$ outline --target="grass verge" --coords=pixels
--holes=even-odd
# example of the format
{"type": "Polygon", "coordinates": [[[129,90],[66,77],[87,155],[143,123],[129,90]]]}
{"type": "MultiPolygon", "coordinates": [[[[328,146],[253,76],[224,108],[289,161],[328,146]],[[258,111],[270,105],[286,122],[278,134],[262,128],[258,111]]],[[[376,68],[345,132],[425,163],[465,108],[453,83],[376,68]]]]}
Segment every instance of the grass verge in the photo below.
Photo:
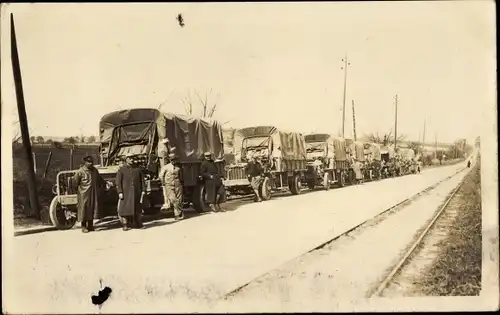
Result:
{"type": "Polygon", "coordinates": [[[480,164],[478,163],[468,176],[460,189],[462,193],[456,198],[460,198],[460,207],[457,215],[450,228],[448,236],[437,245],[441,248],[436,260],[419,284],[421,289],[425,295],[438,296],[474,296],[479,295],[481,289],[482,235],[481,222],[482,218],[481,207],[480,164]]]}

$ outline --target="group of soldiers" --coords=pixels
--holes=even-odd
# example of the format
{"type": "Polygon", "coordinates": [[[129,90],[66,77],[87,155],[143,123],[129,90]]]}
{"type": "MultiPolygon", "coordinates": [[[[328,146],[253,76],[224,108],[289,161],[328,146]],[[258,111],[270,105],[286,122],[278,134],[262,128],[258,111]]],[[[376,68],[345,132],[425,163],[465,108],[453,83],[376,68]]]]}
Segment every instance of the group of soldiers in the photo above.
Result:
{"type": "MultiPolygon", "coordinates": [[[[146,194],[145,175],[143,170],[136,162],[133,154],[128,153],[124,157],[123,161],[116,175],[116,180],[114,185],[110,182],[105,181],[94,166],[94,162],[92,156],[86,156],[83,160],[83,164],[77,171],[73,178],[73,183],[77,190],[78,205],[77,221],[81,222],[82,232],[87,233],[94,230],[94,218],[100,216],[100,197],[102,189],[108,190],[115,185],[119,197],[117,206],[118,216],[125,232],[133,228],[140,229],[144,228],[142,217],[143,202],[146,194]]],[[[175,154],[171,153],[164,156],[159,176],[163,189],[164,203],[161,210],[174,209],[174,219],[178,221],[184,219],[183,202],[183,188],[181,180],[181,169],[180,164],[175,154]]],[[[226,193],[222,191],[223,185],[217,168],[210,152],[206,152],[200,167],[200,175],[204,180],[206,195],[206,202],[212,212],[224,212],[220,204],[225,200],[222,195],[226,193]]]]}

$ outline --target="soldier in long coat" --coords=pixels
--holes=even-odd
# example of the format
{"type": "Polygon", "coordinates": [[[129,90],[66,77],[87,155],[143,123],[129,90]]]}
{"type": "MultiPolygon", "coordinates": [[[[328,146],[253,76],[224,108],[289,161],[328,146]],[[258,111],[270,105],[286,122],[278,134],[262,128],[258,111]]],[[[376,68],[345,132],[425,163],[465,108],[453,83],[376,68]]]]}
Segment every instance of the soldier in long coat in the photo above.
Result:
{"type": "Polygon", "coordinates": [[[73,178],[73,185],[78,188],[77,195],[77,210],[78,208],[77,218],[78,222],[81,222],[82,228],[82,232],[86,233],[94,230],[93,223],[94,217],[99,216],[99,199],[102,188],[108,186],[100,175],[98,171],[93,165],[93,159],[90,155],[83,159],[83,166],[78,170],[73,178]]]}
{"type": "Polygon", "coordinates": [[[146,189],[142,170],[134,163],[132,155],[128,154],[126,157],[125,164],[118,171],[116,177],[116,185],[119,196],[118,209],[118,214],[122,223],[124,231],[130,230],[131,227],[142,228],[142,198],[144,197],[146,189]]]}
{"type": "Polygon", "coordinates": [[[363,176],[361,170],[361,162],[360,162],[355,158],[354,157],[352,166],[355,176],[355,178],[357,182],[358,183],[362,182],[363,176]]]}
{"type": "Polygon", "coordinates": [[[223,201],[223,189],[222,180],[220,176],[216,165],[212,158],[212,155],[209,151],[204,154],[205,159],[202,163],[200,169],[200,173],[203,178],[205,182],[206,197],[206,201],[211,210],[215,212],[223,211],[219,204],[223,201]]]}
{"type": "Polygon", "coordinates": [[[184,215],[182,210],[183,190],[182,184],[180,178],[181,170],[178,164],[175,154],[169,154],[169,163],[164,166],[164,171],[163,175],[161,179],[164,186],[166,198],[166,202],[173,206],[174,210],[174,216],[176,221],[179,220],[184,219],[184,215]]]}
{"type": "Polygon", "coordinates": [[[254,192],[255,196],[255,200],[258,202],[262,201],[260,197],[259,190],[260,186],[262,182],[262,177],[263,169],[261,164],[254,155],[251,160],[247,165],[246,168],[246,172],[252,188],[254,192]]]}

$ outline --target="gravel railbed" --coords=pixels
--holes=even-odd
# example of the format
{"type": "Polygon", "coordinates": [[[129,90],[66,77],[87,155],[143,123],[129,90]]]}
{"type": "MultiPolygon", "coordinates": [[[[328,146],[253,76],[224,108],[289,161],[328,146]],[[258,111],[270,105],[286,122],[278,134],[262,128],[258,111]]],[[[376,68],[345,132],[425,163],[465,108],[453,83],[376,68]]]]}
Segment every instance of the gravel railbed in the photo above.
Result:
{"type": "Polygon", "coordinates": [[[411,262],[404,269],[396,281],[403,287],[402,294],[408,296],[478,296],[481,290],[481,269],[482,263],[481,190],[480,165],[479,162],[471,171],[443,214],[437,221],[434,227],[424,240],[422,245],[411,262]]]}

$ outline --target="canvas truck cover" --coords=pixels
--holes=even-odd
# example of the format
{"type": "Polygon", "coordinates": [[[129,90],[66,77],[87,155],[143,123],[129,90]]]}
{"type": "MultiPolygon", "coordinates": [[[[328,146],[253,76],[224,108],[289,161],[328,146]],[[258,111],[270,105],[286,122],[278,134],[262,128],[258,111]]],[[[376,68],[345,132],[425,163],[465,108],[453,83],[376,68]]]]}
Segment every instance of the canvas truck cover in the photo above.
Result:
{"type": "Polygon", "coordinates": [[[349,154],[354,155],[355,149],[355,147],[354,140],[346,138],[345,140],[346,146],[346,150],[349,154]]]}
{"type": "Polygon", "coordinates": [[[389,158],[393,158],[394,155],[394,151],[392,147],[384,146],[382,146],[381,149],[381,154],[388,154],[389,156],[389,158]]]}
{"type": "Polygon", "coordinates": [[[303,134],[295,132],[290,132],[282,131],[273,126],[257,126],[255,127],[249,127],[236,130],[234,137],[234,151],[235,155],[241,158],[241,154],[243,149],[243,141],[246,139],[258,139],[259,145],[265,146],[269,146],[269,141],[265,138],[270,137],[272,140],[273,150],[280,153],[279,154],[283,159],[294,160],[306,160],[306,146],[303,134]],[[275,150],[279,148],[279,152],[275,150]]]}
{"type": "Polygon", "coordinates": [[[224,159],[222,126],[217,122],[193,117],[161,112],[155,109],[130,109],[113,112],[103,116],[100,122],[100,141],[103,143],[109,143],[112,137],[113,129],[118,126],[123,126],[116,129],[113,137],[113,141],[127,139],[139,139],[142,137],[151,137],[152,134],[151,129],[155,126],[159,141],[165,138],[169,140],[170,147],[175,147],[175,153],[181,162],[192,162],[202,160],[204,152],[212,152],[214,159],[224,159]],[[127,124],[133,124],[135,125],[124,126],[127,124]]]}
{"type": "Polygon", "coordinates": [[[381,160],[381,147],[379,144],[375,143],[369,143],[370,147],[369,149],[372,154],[374,160],[379,161],[381,160]]]}
{"type": "Polygon", "coordinates": [[[415,153],[413,149],[404,148],[400,148],[398,153],[399,153],[404,160],[411,160],[415,157],[415,153]]]}
{"type": "Polygon", "coordinates": [[[327,143],[329,148],[329,152],[334,152],[334,156],[336,161],[346,161],[346,144],[345,139],[331,135],[327,134],[310,134],[305,136],[306,145],[309,147],[315,143],[323,142],[327,143]]]}
{"type": "Polygon", "coordinates": [[[400,151],[401,156],[406,160],[413,160],[415,156],[415,153],[413,149],[404,148],[401,148],[400,151]]]}
{"type": "Polygon", "coordinates": [[[365,160],[364,146],[363,142],[356,141],[355,140],[353,144],[354,146],[354,153],[355,151],[354,157],[359,161],[364,162],[365,160]]]}

